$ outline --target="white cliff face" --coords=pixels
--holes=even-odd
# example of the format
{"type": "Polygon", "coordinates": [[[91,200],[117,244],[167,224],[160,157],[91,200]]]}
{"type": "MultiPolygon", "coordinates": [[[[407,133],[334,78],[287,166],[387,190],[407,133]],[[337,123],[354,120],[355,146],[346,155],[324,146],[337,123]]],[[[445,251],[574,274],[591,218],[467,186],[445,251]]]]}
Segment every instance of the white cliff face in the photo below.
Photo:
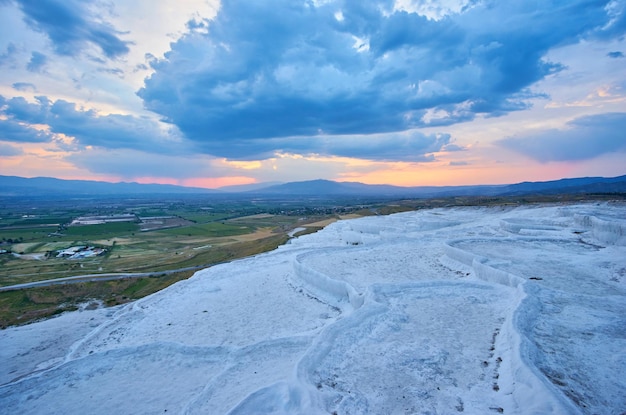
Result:
{"type": "Polygon", "coordinates": [[[406,413],[611,414],[626,409],[626,250],[624,239],[626,204],[606,204],[529,207],[436,209],[338,222],[315,234],[300,237],[272,252],[199,271],[192,277],[151,296],[119,308],[67,313],[55,319],[0,331],[0,407],[4,412],[26,414],[109,413],[356,414],[406,413]]]}

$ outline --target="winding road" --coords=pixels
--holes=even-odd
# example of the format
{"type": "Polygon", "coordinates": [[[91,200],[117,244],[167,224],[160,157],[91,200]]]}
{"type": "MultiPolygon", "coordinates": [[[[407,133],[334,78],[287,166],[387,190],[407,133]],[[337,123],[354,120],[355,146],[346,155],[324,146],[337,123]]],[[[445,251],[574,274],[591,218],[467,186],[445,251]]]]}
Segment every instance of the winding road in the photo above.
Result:
{"type": "Polygon", "coordinates": [[[220,264],[222,262],[218,263],[207,264],[182,268],[171,270],[160,271],[140,273],[114,273],[92,274],[88,274],[62,278],[45,280],[0,287],[0,292],[38,287],[42,287],[83,282],[104,281],[129,278],[152,277],[159,277],[175,273],[187,271],[193,271],[220,264]]]}

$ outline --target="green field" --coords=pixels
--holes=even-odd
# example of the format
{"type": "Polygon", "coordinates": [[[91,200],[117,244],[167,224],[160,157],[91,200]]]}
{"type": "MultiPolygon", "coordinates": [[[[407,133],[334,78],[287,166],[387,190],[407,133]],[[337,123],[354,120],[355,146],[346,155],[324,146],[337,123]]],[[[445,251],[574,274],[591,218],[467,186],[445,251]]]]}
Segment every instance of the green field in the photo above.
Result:
{"type": "Polygon", "coordinates": [[[9,228],[0,229],[0,241],[10,243],[13,241],[39,241],[47,237],[51,233],[56,232],[58,228],[55,226],[35,227],[25,228],[21,227],[16,229],[12,226],[9,228]]]}
{"type": "Polygon", "coordinates": [[[137,223],[129,222],[113,222],[104,224],[75,226],[69,226],[64,232],[66,236],[67,240],[76,239],[84,239],[88,240],[94,238],[112,238],[112,237],[129,235],[139,231],[139,226],[137,223]]]}
{"type": "MultiPolygon", "coordinates": [[[[259,208],[228,206],[221,211],[177,203],[159,203],[159,207],[142,207],[133,210],[138,218],[163,217],[179,218],[181,226],[143,231],[139,222],[112,222],[92,225],[70,226],[72,220],[80,216],[126,214],[129,209],[123,205],[103,211],[92,211],[88,208],[72,207],[72,215],[60,213],[53,205],[48,213],[42,206],[37,209],[37,216],[27,215],[19,210],[4,212],[0,224],[0,249],[8,252],[0,253],[0,287],[30,282],[91,274],[149,272],[156,276],[100,282],[85,282],[4,292],[0,292],[0,327],[24,323],[75,308],[81,303],[96,299],[107,305],[119,304],[145,296],[192,275],[193,271],[177,272],[163,276],[160,272],[200,266],[204,267],[274,249],[288,240],[286,233],[304,222],[300,215],[248,215],[257,212],[259,208]],[[77,246],[87,246],[106,249],[103,255],[75,260],[56,257],[60,251],[77,246]]],[[[327,215],[314,215],[308,218],[309,223],[330,217],[327,215]]]]}
{"type": "Polygon", "coordinates": [[[226,219],[232,216],[232,213],[212,213],[204,211],[196,212],[190,211],[192,212],[182,211],[173,212],[175,215],[185,219],[199,224],[218,221],[226,219]]]}
{"type": "Polygon", "coordinates": [[[146,232],[139,232],[137,223],[110,223],[99,225],[76,226],[68,227],[63,236],[48,236],[48,233],[11,233],[12,243],[3,245],[3,249],[22,255],[18,257],[12,254],[0,254],[0,286],[5,286],[28,282],[85,274],[119,272],[143,272],[173,269],[212,263],[217,256],[221,260],[218,247],[239,242],[235,237],[249,235],[252,240],[256,238],[256,227],[234,223],[211,222],[203,224],[146,232]],[[79,260],[71,260],[56,257],[57,252],[73,246],[91,246],[105,248],[107,252],[103,255],[79,260]]]}

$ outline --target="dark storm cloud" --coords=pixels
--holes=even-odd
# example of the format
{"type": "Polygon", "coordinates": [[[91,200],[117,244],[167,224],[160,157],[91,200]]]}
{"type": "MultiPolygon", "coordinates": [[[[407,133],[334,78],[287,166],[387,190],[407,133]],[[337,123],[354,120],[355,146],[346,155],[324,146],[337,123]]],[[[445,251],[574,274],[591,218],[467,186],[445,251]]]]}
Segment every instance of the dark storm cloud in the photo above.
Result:
{"type": "MultiPolygon", "coordinates": [[[[334,135],[362,137],[364,148],[368,148],[367,140],[379,133],[398,132],[425,126],[442,126],[472,120],[478,114],[496,116],[529,108],[528,99],[540,95],[530,91],[530,86],[548,75],[564,69],[559,63],[544,61],[543,57],[550,48],[575,43],[586,37],[610,39],[624,34],[621,7],[607,8],[608,1],[581,0],[568,2],[552,1],[535,3],[519,0],[478,4],[464,12],[433,21],[416,14],[392,10],[392,1],[341,1],[321,2],[316,6],[310,1],[251,2],[224,0],[216,18],[203,24],[194,20],[188,26],[189,32],[175,43],[163,59],[150,63],[155,71],[138,93],[147,108],[160,114],[210,154],[235,158],[252,158],[285,148],[283,137],[301,137],[294,146],[315,151],[315,147],[332,140],[334,135]],[[441,116],[428,119],[428,110],[436,110],[441,116]],[[314,140],[312,136],[329,135],[327,140],[314,140]]],[[[378,153],[393,156],[397,143],[390,139],[388,152],[380,148],[378,153]]],[[[339,142],[329,147],[341,151],[343,145],[339,142]]],[[[360,155],[355,145],[354,156],[360,155]]]]}
{"type": "Polygon", "coordinates": [[[40,72],[47,62],[47,56],[34,50],[31,55],[31,58],[27,65],[27,70],[31,72],[40,72]]]}
{"type": "Polygon", "coordinates": [[[591,159],[601,155],[613,152],[626,152],[626,113],[606,113],[576,118],[568,123],[566,129],[541,131],[536,133],[522,136],[514,136],[499,141],[499,145],[526,155],[540,162],[561,161],[571,161],[591,159]]]}
{"type": "Polygon", "coordinates": [[[63,55],[77,55],[90,44],[97,46],[107,58],[114,58],[124,55],[129,51],[128,43],[120,39],[120,32],[116,31],[109,23],[103,21],[101,16],[94,13],[90,7],[95,1],[86,0],[15,0],[24,13],[26,23],[36,30],[45,33],[52,42],[56,53],[63,55]]]}
{"type": "Polygon", "coordinates": [[[89,145],[107,148],[124,148],[140,150],[151,152],[172,152],[174,147],[166,143],[172,138],[166,133],[160,130],[157,124],[151,120],[134,116],[114,114],[106,115],[99,115],[95,111],[78,109],[75,104],[63,100],[51,101],[46,97],[41,96],[36,97],[37,102],[31,103],[20,97],[6,99],[0,96],[0,115],[5,116],[4,120],[0,119],[0,139],[5,141],[22,142],[31,142],[48,141],[52,139],[51,133],[60,133],[76,138],[79,144],[85,146],[89,145]],[[27,126],[33,124],[49,125],[50,133],[42,134],[27,126]]]}

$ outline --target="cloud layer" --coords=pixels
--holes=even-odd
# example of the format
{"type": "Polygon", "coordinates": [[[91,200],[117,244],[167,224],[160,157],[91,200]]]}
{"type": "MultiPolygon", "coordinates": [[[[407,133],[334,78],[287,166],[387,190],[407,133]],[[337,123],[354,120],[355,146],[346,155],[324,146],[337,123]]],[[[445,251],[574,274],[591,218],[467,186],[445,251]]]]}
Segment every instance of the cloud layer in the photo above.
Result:
{"type": "Polygon", "coordinates": [[[526,155],[540,162],[561,161],[576,161],[590,159],[604,154],[616,152],[626,152],[626,113],[607,113],[580,117],[568,122],[565,129],[546,130],[528,134],[506,138],[498,142],[502,146],[526,155]]]}
{"type": "Polygon", "coordinates": [[[170,131],[163,131],[154,120],[121,114],[100,115],[93,110],[78,109],[75,104],[62,100],[52,101],[44,96],[36,96],[37,103],[31,103],[22,97],[5,98],[0,95],[0,140],[15,142],[46,142],[54,140],[54,134],[61,134],[76,139],[75,144],[81,146],[94,146],[106,148],[122,148],[140,150],[148,152],[174,152],[175,148],[174,144],[175,134],[170,131]]]}
{"type": "Polygon", "coordinates": [[[128,42],[122,40],[118,31],[108,23],[103,20],[101,15],[92,11],[90,7],[92,2],[77,0],[15,0],[24,14],[27,24],[37,30],[46,34],[54,46],[56,53],[63,55],[76,55],[92,45],[97,47],[107,58],[116,58],[129,52],[128,42]]]}
{"type": "Polygon", "coordinates": [[[274,150],[281,150],[279,137],[298,137],[359,135],[368,148],[368,135],[401,131],[435,125],[448,125],[473,119],[478,114],[496,116],[528,108],[528,99],[538,95],[528,88],[545,77],[564,68],[558,64],[541,59],[550,48],[576,42],[583,38],[611,37],[624,32],[623,6],[606,7],[606,2],[575,1],[542,3],[540,8],[523,1],[479,3],[459,14],[452,13],[438,20],[396,9],[391,1],[363,2],[331,1],[319,2],[305,1],[249,2],[224,0],[215,19],[189,25],[190,32],[172,45],[172,50],[151,65],[155,71],[138,93],[147,108],[161,115],[207,152],[219,156],[248,158],[274,150]],[[434,111],[439,115],[434,120],[429,117],[434,111]]]}
{"type": "MultiPolygon", "coordinates": [[[[52,101],[44,96],[37,96],[34,104],[21,97],[5,98],[0,95],[0,140],[20,143],[47,142],[55,140],[55,134],[61,134],[74,139],[74,144],[80,147],[93,146],[111,149],[130,149],[170,155],[174,153],[182,154],[195,152],[195,144],[179,136],[175,128],[164,129],[154,120],[128,115],[113,114],[102,115],[93,110],[80,109],[73,103],[62,100],[52,101]]],[[[270,158],[277,152],[361,158],[371,160],[429,161],[433,159],[432,153],[446,150],[455,151],[458,147],[451,144],[451,137],[447,134],[426,134],[416,131],[390,134],[352,135],[285,137],[260,140],[253,150],[256,159],[270,158]]],[[[231,139],[227,146],[218,147],[219,141],[212,142],[217,146],[208,150],[208,154],[236,159],[249,152],[249,141],[231,139]]]]}
{"type": "Polygon", "coordinates": [[[244,180],[310,179],[320,177],[395,183],[446,183],[454,172],[457,183],[513,181],[511,171],[518,167],[518,178],[526,181],[530,164],[550,178],[577,170],[585,174],[623,174],[624,139],[618,134],[625,128],[626,82],[623,67],[626,44],[626,1],[586,0],[531,2],[524,0],[427,0],[275,0],[271,1],[217,0],[133,0],[0,0],[0,170],[6,174],[41,174],[52,166],[63,175],[91,173],[114,177],[204,182],[208,177],[244,180]]]}

